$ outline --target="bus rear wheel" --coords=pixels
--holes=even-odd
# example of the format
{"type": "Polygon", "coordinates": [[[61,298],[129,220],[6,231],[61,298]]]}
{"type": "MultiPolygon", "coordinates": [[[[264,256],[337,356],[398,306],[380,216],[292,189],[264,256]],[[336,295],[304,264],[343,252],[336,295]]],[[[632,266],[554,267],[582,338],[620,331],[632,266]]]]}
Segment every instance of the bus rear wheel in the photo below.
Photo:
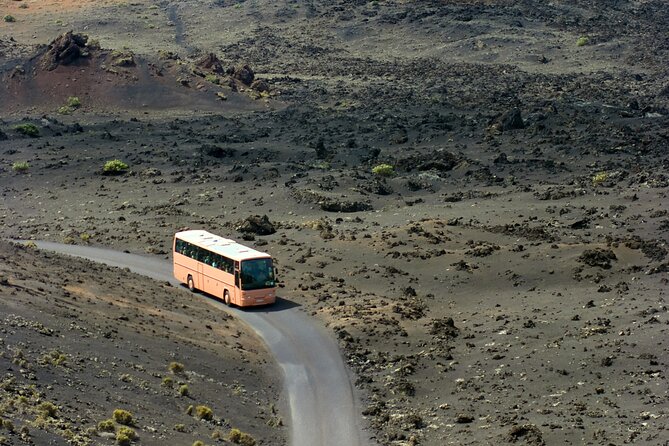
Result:
{"type": "Polygon", "coordinates": [[[194,282],[192,276],[189,275],[187,279],[187,285],[189,289],[191,292],[195,291],[195,289],[194,282]]]}
{"type": "Polygon", "coordinates": [[[232,305],[230,295],[228,291],[226,290],[225,289],[223,299],[224,303],[226,306],[230,306],[232,305]]]}

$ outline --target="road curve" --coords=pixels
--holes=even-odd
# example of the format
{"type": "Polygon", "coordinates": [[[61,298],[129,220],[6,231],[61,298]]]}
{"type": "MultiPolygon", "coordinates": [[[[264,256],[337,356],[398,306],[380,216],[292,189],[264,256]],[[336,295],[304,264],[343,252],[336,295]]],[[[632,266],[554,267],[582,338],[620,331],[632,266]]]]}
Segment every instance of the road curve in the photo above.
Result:
{"type": "MultiPolygon", "coordinates": [[[[226,307],[222,304],[212,300],[216,305],[247,323],[265,342],[284,372],[284,390],[288,396],[289,418],[286,423],[289,427],[290,444],[294,446],[369,446],[371,443],[363,432],[360,411],[347,370],[334,340],[296,306],[281,300],[274,306],[243,311],[226,307]]],[[[175,285],[180,284],[172,276],[171,263],[161,259],[99,248],[37,241],[37,246],[42,249],[84,258],[116,267],[127,268],[136,273],[161,281],[167,281],[175,285]]]]}

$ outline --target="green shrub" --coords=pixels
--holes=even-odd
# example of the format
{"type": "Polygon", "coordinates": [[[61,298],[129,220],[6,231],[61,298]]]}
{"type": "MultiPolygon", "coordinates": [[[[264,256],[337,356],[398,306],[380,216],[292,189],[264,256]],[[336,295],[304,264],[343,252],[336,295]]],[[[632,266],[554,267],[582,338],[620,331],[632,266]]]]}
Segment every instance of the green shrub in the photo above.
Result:
{"type": "Polygon", "coordinates": [[[14,162],[12,165],[12,169],[14,172],[23,173],[29,170],[29,163],[24,161],[21,162],[14,162]]]}
{"type": "Polygon", "coordinates": [[[372,173],[379,176],[392,176],[394,173],[394,167],[388,164],[380,164],[372,168],[372,173]]]}
{"type": "Polygon", "coordinates": [[[205,446],[204,442],[203,442],[199,440],[198,440],[194,442],[192,446],[205,446]]]}
{"type": "Polygon", "coordinates": [[[79,98],[77,97],[72,96],[70,97],[69,97],[67,102],[67,106],[73,108],[77,108],[81,106],[81,102],[79,98]]]}
{"type": "Polygon", "coordinates": [[[43,418],[57,418],[57,414],[58,408],[57,406],[50,402],[46,401],[41,403],[38,407],[38,411],[39,415],[43,418]]]}
{"type": "Polygon", "coordinates": [[[68,98],[67,103],[66,105],[62,106],[57,110],[59,114],[64,114],[66,115],[71,113],[75,110],[81,106],[81,102],[79,98],[77,97],[72,96],[68,98]]]}
{"type": "Polygon", "coordinates": [[[580,47],[587,45],[589,42],[589,38],[586,36],[582,36],[578,38],[576,42],[576,45],[580,47]]]}
{"type": "Polygon", "coordinates": [[[592,182],[593,186],[598,186],[604,183],[609,178],[609,174],[606,172],[599,172],[592,177],[592,182]]]}
{"type": "Polygon", "coordinates": [[[2,423],[2,427],[9,432],[13,432],[12,433],[15,431],[15,427],[12,421],[7,419],[4,419],[2,423]]]}
{"type": "Polygon", "coordinates": [[[114,420],[110,419],[108,419],[98,423],[97,428],[98,431],[105,432],[113,432],[115,431],[115,427],[114,420]]]}
{"type": "Polygon", "coordinates": [[[169,377],[164,377],[161,382],[161,385],[165,387],[172,388],[174,384],[174,382],[173,378],[169,377]]]}
{"type": "Polygon", "coordinates": [[[5,22],[14,22],[17,20],[11,15],[5,15],[3,18],[5,22]]]}
{"type": "Polygon", "coordinates": [[[212,409],[207,406],[201,405],[200,405],[196,407],[196,415],[198,419],[210,421],[213,419],[213,413],[212,409]]]}
{"type": "Polygon", "coordinates": [[[171,362],[168,367],[171,372],[176,374],[181,373],[184,371],[184,366],[182,363],[176,362],[171,362]]]}
{"type": "Polygon", "coordinates": [[[116,441],[118,445],[123,446],[129,446],[133,441],[137,440],[138,436],[133,429],[126,427],[121,427],[117,433],[116,437],[116,441]]]}
{"type": "Polygon", "coordinates": [[[254,438],[248,434],[240,431],[240,429],[232,428],[228,436],[228,440],[235,444],[239,444],[243,446],[255,446],[256,442],[254,438]]]}
{"type": "Polygon", "coordinates": [[[56,366],[65,364],[67,360],[67,355],[63,353],[58,350],[53,350],[48,353],[43,355],[38,362],[42,365],[46,365],[51,364],[56,366]]]}
{"type": "Polygon", "coordinates": [[[180,424],[182,423],[174,425],[174,429],[175,431],[184,433],[186,432],[186,428],[185,424],[180,424]]]}
{"type": "Polygon", "coordinates": [[[113,413],[113,418],[117,423],[128,426],[132,426],[134,423],[132,414],[128,411],[121,409],[115,409],[113,413]]]}
{"type": "Polygon", "coordinates": [[[125,172],[129,166],[125,163],[117,159],[108,161],[104,164],[103,173],[108,174],[119,174],[125,172]]]}
{"type": "Polygon", "coordinates": [[[209,74],[205,76],[205,80],[211,83],[216,84],[220,84],[220,78],[217,76],[213,74],[209,74]]]}
{"type": "Polygon", "coordinates": [[[33,137],[37,137],[39,135],[39,131],[38,127],[33,124],[29,123],[24,123],[26,124],[20,124],[14,127],[14,128],[17,132],[27,136],[33,137]]]}
{"type": "Polygon", "coordinates": [[[188,396],[189,394],[189,389],[187,385],[186,384],[179,386],[179,394],[182,396],[188,396]]]}

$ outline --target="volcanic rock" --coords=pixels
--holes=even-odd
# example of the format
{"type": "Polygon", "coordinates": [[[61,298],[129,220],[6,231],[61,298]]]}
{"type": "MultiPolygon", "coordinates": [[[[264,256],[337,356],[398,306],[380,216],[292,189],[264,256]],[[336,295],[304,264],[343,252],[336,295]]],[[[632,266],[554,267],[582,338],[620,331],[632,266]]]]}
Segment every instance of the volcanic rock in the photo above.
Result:
{"type": "Polygon", "coordinates": [[[263,215],[262,217],[258,215],[253,215],[248,217],[239,224],[236,229],[241,232],[249,234],[264,235],[268,235],[272,234],[276,232],[275,226],[271,223],[267,215],[263,215]]]}
{"type": "Polygon", "coordinates": [[[233,74],[233,78],[238,80],[249,87],[253,83],[255,76],[254,72],[249,65],[244,65],[241,67],[235,68],[233,74]]]}
{"type": "Polygon", "coordinates": [[[265,81],[260,79],[257,79],[252,82],[251,87],[253,89],[259,92],[267,92],[271,89],[270,88],[269,84],[265,81]]]}
{"type": "Polygon", "coordinates": [[[617,260],[615,253],[609,249],[597,249],[589,250],[584,251],[579,258],[579,260],[589,266],[596,266],[605,269],[611,268],[611,260],[617,260]]]}
{"type": "Polygon", "coordinates": [[[217,56],[213,53],[210,52],[202,57],[195,62],[198,67],[210,70],[215,73],[224,74],[225,70],[217,56]]]}
{"type": "Polygon", "coordinates": [[[520,110],[518,108],[514,108],[501,115],[498,121],[502,131],[512,130],[519,129],[523,129],[525,126],[520,110]]]}
{"type": "Polygon", "coordinates": [[[68,65],[80,58],[88,56],[88,50],[86,44],[88,40],[88,36],[81,34],[75,34],[71,31],[68,32],[58,37],[53,41],[49,45],[46,53],[42,56],[41,63],[42,68],[48,71],[54,70],[58,65],[68,65]]]}
{"type": "Polygon", "coordinates": [[[542,437],[541,430],[532,424],[524,424],[515,426],[510,430],[507,436],[507,441],[514,443],[519,441],[523,441],[528,444],[539,446],[544,445],[545,443],[542,437]]]}

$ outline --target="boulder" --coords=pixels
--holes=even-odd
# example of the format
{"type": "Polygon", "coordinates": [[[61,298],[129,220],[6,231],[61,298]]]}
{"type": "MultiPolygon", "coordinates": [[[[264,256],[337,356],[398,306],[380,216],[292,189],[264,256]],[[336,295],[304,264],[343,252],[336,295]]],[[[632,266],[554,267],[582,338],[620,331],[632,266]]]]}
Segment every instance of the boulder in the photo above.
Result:
{"type": "Polygon", "coordinates": [[[71,31],[68,32],[58,37],[50,43],[46,52],[42,57],[41,62],[42,68],[48,71],[54,70],[58,65],[69,65],[79,58],[88,56],[88,50],[85,45],[88,41],[88,36],[81,34],[75,34],[71,31]]]}
{"type": "Polygon", "coordinates": [[[500,125],[502,131],[514,130],[515,129],[523,129],[525,126],[520,110],[518,108],[514,108],[502,114],[498,120],[498,124],[500,125]]]}
{"type": "Polygon", "coordinates": [[[252,82],[251,87],[253,89],[259,92],[269,92],[270,88],[269,84],[265,81],[260,79],[257,79],[252,82]]]}
{"type": "Polygon", "coordinates": [[[268,235],[272,234],[276,232],[276,228],[270,221],[267,215],[260,216],[258,215],[253,215],[248,217],[239,224],[236,229],[241,232],[248,234],[264,235],[268,235]]]}
{"type": "Polygon", "coordinates": [[[233,73],[233,77],[241,82],[249,87],[253,83],[255,76],[254,72],[249,65],[243,65],[243,66],[235,68],[233,73]]]}
{"type": "Polygon", "coordinates": [[[206,69],[218,74],[224,74],[225,70],[222,65],[220,60],[218,58],[214,53],[208,53],[200,58],[196,61],[196,65],[201,68],[206,69]]]}
{"type": "Polygon", "coordinates": [[[615,253],[609,249],[604,249],[596,248],[598,249],[587,250],[582,253],[578,260],[584,263],[589,266],[595,267],[599,267],[605,269],[611,269],[611,260],[617,260],[615,253]]]}

